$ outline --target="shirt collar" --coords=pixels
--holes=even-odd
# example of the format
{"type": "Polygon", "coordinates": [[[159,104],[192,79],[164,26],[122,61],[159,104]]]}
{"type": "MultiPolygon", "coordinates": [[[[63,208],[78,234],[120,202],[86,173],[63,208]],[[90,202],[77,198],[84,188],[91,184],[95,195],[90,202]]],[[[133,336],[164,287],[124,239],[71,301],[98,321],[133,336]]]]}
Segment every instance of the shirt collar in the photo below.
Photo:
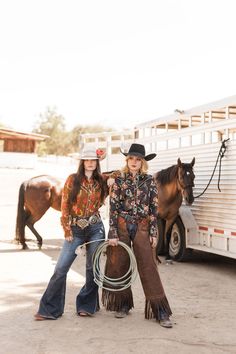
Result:
{"type": "Polygon", "coordinates": [[[134,178],[133,175],[129,172],[127,172],[126,177],[132,180],[143,180],[145,177],[145,175],[140,173],[139,171],[135,176],[134,178]]]}

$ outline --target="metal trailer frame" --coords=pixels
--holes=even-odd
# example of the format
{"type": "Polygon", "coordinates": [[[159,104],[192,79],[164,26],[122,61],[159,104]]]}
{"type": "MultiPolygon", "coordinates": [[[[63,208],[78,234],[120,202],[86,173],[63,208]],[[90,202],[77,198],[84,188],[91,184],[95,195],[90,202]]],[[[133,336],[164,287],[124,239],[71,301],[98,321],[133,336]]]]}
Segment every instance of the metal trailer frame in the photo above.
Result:
{"type": "Polygon", "coordinates": [[[194,196],[199,195],[205,188],[212,174],[223,139],[228,139],[226,152],[221,162],[220,191],[218,189],[218,182],[219,164],[210,185],[204,194],[193,202],[191,207],[182,204],[179,213],[179,220],[173,225],[170,247],[170,255],[177,260],[184,260],[191,250],[199,250],[229,257],[236,259],[236,95],[227,98],[185,111],[177,110],[174,114],[137,125],[132,131],[103,133],[102,138],[100,134],[87,134],[82,136],[84,143],[94,144],[107,150],[107,159],[103,169],[108,170],[119,169],[123,163],[123,155],[118,153],[120,147],[125,151],[134,140],[144,144],[148,152],[157,152],[157,158],[149,163],[150,174],[177,163],[179,156],[183,162],[189,162],[195,157],[194,171],[196,176],[195,181],[194,196]]]}

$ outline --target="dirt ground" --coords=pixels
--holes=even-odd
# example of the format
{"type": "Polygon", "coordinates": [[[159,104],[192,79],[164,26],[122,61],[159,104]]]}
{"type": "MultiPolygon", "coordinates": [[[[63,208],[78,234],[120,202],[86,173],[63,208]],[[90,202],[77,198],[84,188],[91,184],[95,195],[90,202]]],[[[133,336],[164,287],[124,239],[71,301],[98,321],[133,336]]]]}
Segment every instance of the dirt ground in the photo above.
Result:
{"type": "Polygon", "coordinates": [[[33,316],[38,308],[39,300],[53,271],[63,240],[63,235],[59,220],[60,213],[50,209],[36,225],[37,229],[43,236],[44,244],[41,250],[37,249],[34,237],[28,230],[26,235],[34,240],[29,242],[29,250],[23,251],[16,244],[12,243],[14,235],[18,190],[20,183],[27,178],[51,171],[41,166],[38,170],[0,169],[0,290],[0,329],[1,337],[0,354],[25,354],[106,353],[158,353],[162,354],[181,353],[236,353],[236,260],[200,253],[195,253],[191,261],[184,263],[176,263],[167,266],[164,262],[158,267],[173,313],[174,329],[163,329],[153,320],[144,320],[144,297],[139,278],[133,286],[135,306],[131,314],[124,319],[115,319],[113,313],[107,312],[103,309],[93,318],[79,318],[75,312],[75,298],[84,281],[85,258],[82,252],[75,261],[68,275],[67,291],[65,312],[63,317],[55,321],[35,322],[33,316]]]}

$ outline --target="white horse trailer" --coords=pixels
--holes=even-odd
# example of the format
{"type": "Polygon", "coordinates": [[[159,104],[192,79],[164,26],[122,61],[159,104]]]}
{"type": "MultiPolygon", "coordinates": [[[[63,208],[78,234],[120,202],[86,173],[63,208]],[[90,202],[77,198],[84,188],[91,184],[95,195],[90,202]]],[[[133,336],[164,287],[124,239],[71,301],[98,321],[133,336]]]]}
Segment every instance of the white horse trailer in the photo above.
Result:
{"type": "MultiPolygon", "coordinates": [[[[201,194],[210,182],[209,186],[203,194],[195,200],[191,207],[183,204],[179,211],[179,216],[172,228],[170,247],[170,255],[177,260],[184,260],[190,250],[200,250],[229,257],[236,258],[236,95],[222,100],[184,111],[176,110],[175,114],[141,124],[135,127],[133,131],[120,133],[120,139],[113,140],[113,136],[118,133],[104,133],[107,139],[99,139],[99,134],[83,135],[84,143],[89,138],[95,138],[93,142],[101,148],[107,148],[108,159],[102,170],[113,170],[121,167],[124,162],[123,155],[118,153],[120,146],[124,149],[129,147],[130,143],[136,141],[145,145],[147,152],[157,152],[157,158],[149,162],[150,174],[177,163],[178,157],[183,162],[190,162],[194,156],[196,161],[194,166],[195,178],[194,196],[201,194]],[[221,150],[223,140],[226,149],[221,150]]],[[[159,238],[164,237],[160,232],[159,238]]]]}

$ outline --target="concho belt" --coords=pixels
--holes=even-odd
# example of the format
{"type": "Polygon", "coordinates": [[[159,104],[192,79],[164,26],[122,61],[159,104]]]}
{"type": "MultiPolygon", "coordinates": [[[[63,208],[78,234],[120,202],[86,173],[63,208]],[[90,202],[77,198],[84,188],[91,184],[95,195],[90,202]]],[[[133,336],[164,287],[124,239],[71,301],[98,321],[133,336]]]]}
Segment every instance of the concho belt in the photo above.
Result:
{"type": "Polygon", "coordinates": [[[83,218],[75,216],[71,216],[70,214],[69,220],[69,224],[72,226],[77,226],[83,229],[90,225],[96,224],[97,222],[101,221],[101,219],[100,215],[98,215],[94,214],[88,218],[83,218]]]}

